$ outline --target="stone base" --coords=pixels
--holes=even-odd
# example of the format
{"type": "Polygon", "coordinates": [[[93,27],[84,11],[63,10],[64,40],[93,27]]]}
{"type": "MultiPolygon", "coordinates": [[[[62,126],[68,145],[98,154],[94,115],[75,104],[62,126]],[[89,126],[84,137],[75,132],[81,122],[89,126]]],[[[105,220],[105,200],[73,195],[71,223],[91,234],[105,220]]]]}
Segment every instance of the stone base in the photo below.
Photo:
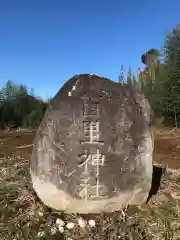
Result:
{"type": "Polygon", "coordinates": [[[106,213],[120,210],[125,207],[129,205],[140,205],[145,203],[148,197],[150,186],[147,186],[147,189],[142,190],[142,189],[137,187],[133,190],[126,191],[122,192],[119,196],[111,198],[96,200],[74,199],[72,198],[66,193],[57,189],[54,185],[48,182],[42,182],[38,177],[31,175],[34,189],[41,200],[45,205],[53,209],[64,212],[71,213],[78,213],[82,214],[95,213],[106,213]]]}

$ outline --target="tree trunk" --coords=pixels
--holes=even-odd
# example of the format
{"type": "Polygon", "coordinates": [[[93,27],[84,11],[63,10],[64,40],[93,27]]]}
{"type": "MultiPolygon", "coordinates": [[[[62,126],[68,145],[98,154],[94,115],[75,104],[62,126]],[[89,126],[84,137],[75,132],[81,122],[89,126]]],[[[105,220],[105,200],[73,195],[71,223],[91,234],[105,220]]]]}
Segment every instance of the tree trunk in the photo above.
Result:
{"type": "Polygon", "coordinates": [[[174,107],[174,115],[175,125],[177,129],[178,127],[177,116],[175,106],[174,107]]]}

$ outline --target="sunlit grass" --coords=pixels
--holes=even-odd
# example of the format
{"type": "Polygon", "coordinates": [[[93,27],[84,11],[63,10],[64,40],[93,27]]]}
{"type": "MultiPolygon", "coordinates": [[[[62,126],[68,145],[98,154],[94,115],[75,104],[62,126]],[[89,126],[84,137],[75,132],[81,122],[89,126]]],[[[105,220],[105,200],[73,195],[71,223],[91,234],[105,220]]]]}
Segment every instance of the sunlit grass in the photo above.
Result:
{"type": "Polygon", "coordinates": [[[12,157],[0,159],[1,170],[0,179],[1,177],[0,190],[0,196],[1,226],[0,224],[1,239],[14,239],[21,240],[26,239],[30,240],[39,239],[115,239],[147,239],[143,238],[147,235],[145,228],[140,227],[139,221],[133,217],[128,217],[120,213],[81,216],[77,215],[61,214],[48,208],[41,203],[32,189],[29,172],[29,165],[27,160],[10,156],[12,157]],[[64,222],[63,226],[58,225],[58,220],[64,222]]]}

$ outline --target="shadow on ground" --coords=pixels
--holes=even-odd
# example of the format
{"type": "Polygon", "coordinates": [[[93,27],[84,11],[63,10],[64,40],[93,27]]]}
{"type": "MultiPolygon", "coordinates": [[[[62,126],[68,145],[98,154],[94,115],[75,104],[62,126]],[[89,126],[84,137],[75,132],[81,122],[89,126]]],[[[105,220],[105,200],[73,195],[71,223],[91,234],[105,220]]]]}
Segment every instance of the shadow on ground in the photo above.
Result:
{"type": "Polygon", "coordinates": [[[151,199],[153,195],[156,195],[160,187],[162,176],[164,175],[166,168],[161,167],[157,166],[154,165],[153,168],[152,181],[151,188],[149,192],[149,196],[148,196],[146,204],[147,203],[148,203],[150,199],[151,199]]]}

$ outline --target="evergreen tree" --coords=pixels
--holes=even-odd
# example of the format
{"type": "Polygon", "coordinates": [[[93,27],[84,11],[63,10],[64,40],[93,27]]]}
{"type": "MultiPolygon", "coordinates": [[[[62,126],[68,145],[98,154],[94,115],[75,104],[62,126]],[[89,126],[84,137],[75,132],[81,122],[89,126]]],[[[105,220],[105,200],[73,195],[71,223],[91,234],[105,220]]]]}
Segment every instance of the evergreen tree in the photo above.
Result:
{"type": "Polygon", "coordinates": [[[157,70],[158,72],[159,62],[160,64],[159,58],[160,54],[159,50],[155,49],[151,48],[153,49],[148,50],[146,53],[142,54],[141,59],[143,64],[147,65],[146,66],[143,72],[143,78],[145,86],[147,84],[153,88],[155,83],[156,75],[157,70]]]}
{"type": "Polygon", "coordinates": [[[27,88],[23,85],[19,85],[19,86],[15,84],[11,81],[7,81],[5,87],[0,90],[0,128],[4,128],[8,126],[10,127],[15,126],[13,127],[24,126],[33,127],[38,126],[42,119],[47,106],[47,103],[43,102],[42,100],[30,95],[27,90],[27,88]]]}
{"type": "Polygon", "coordinates": [[[137,88],[138,86],[138,82],[134,73],[132,76],[132,85],[137,88]]]}
{"type": "Polygon", "coordinates": [[[174,121],[175,125],[179,127],[180,119],[180,110],[179,106],[180,102],[180,25],[179,25],[173,29],[172,32],[167,35],[165,42],[165,61],[166,71],[167,77],[165,78],[163,83],[164,87],[164,93],[163,91],[164,96],[164,100],[163,104],[167,111],[167,118],[173,121],[174,121]]]}
{"type": "Polygon", "coordinates": [[[120,84],[121,82],[123,84],[125,80],[124,73],[124,67],[125,66],[121,65],[119,79],[118,79],[120,84]]]}
{"type": "Polygon", "coordinates": [[[132,85],[133,83],[132,75],[131,66],[129,66],[129,68],[127,76],[127,83],[128,85],[132,85]]]}

